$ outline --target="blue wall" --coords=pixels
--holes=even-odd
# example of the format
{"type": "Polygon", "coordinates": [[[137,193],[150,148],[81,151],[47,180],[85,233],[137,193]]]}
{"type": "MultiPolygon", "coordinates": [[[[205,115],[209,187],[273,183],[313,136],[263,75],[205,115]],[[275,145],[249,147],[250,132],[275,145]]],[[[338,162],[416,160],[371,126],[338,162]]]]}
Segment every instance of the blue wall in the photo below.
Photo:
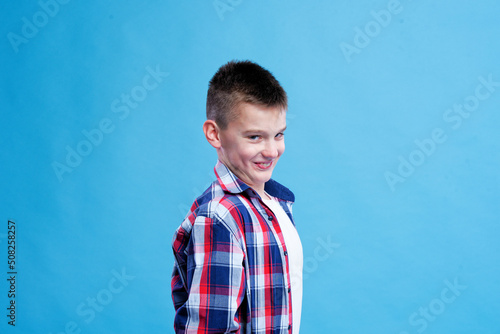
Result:
{"type": "Polygon", "coordinates": [[[366,0],[362,1],[251,1],[247,0],[169,1],[93,1],[45,0],[0,5],[0,65],[1,71],[0,114],[0,264],[0,333],[171,333],[174,313],[169,286],[173,260],[170,241],[193,199],[212,181],[216,155],[202,134],[207,83],[219,66],[231,59],[251,59],[271,70],[289,93],[287,149],[273,177],[296,192],[295,217],[304,247],[305,271],[302,333],[469,333],[500,333],[499,270],[500,103],[499,2],[493,1],[366,0]],[[15,268],[7,268],[8,219],[16,225],[15,268]],[[15,301],[16,327],[7,324],[10,301],[15,301]],[[10,276],[15,276],[15,298],[8,296],[10,276]]]}

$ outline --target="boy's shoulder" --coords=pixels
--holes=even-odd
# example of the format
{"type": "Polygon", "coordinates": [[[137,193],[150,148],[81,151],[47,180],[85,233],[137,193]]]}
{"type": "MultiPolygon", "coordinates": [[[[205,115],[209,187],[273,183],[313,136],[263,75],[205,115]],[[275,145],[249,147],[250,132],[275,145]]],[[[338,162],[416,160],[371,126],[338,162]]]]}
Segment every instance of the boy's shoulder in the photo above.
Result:
{"type": "MultiPolygon", "coordinates": [[[[253,209],[259,210],[259,206],[253,197],[258,197],[257,193],[251,188],[243,182],[222,163],[218,161],[214,169],[216,178],[204,192],[198,197],[194,201],[182,224],[185,230],[190,230],[197,220],[203,220],[207,218],[213,221],[231,225],[231,229],[236,227],[244,221],[250,221],[253,209]]],[[[271,178],[265,185],[265,190],[271,195],[281,200],[286,201],[287,206],[291,206],[295,199],[294,194],[286,187],[271,178]]]]}
{"type": "MultiPolygon", "coordinates": [[[[252,188],[247,188],[239,192],[229,192],[223,183],[222,186],[219,177],[194,201],[190,211],[186,217],[193,225],[198,217],[203,218],[208,218],[214,221],[239,224],[245,221],[252,220],[251,216],[255,210],[260,212],[260,208],[257,198],[257,194],[252,188]]],[[[295,199],[293,192],[276,181],[270,179],[266,184],[266,191],[273,196],[286,203],[287,207],[291,207],[295,199]]]]}
{"type": "Polygon", "coordinates": [[[223,226],[233,234],[238,239],[242,238],[242,223],[250,220],[249,205],[252,205],[250,200],[245,202],[244,195],[229,193],[223,189],[217,179],[194,201],[189,212],[181,224],[177,233],[181,232],[187,237],[190,235],[193,228],[196,224],[219,224],[223,226]]]}
{"type": "Polygon", "coordinates": [[[196,216],[201,216],[212,219],[224,217],[233,210],[238,209],[240,212],[243,206],[244,207],[242,194],[236,194],[229,192],[222,187],[219,180],[215,180],[199,197],[195,199],[191,208],[190,213],[196,216]]]}

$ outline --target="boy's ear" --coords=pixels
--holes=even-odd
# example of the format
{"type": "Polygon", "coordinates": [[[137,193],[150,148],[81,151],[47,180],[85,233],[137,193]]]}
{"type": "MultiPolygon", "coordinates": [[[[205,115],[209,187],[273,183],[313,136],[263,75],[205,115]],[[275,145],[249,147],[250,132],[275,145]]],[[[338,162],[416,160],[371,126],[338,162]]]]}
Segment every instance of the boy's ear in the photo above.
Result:
{"type": "Polygon", "coordinates": [[[203,126],[203,130],[207,140],[213,147],[217,149],[221,147],[220,134],[220,130],[215,121],[211,120],[208,120],[204,122],[203,126]]]}

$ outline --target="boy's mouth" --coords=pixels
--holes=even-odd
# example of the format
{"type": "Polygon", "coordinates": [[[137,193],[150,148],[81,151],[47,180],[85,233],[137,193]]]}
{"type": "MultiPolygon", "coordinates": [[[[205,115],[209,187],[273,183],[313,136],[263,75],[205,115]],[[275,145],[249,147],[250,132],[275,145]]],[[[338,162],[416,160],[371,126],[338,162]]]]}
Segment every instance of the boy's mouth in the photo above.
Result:
{"type": "Polygon", "coordinates": [[[256,164],[258,168],[262,169],[266,170],[264,169],[269,169],[271,167],[272,163],[272,161],[268,162],[258,162],[254,163],[256,164]]]}

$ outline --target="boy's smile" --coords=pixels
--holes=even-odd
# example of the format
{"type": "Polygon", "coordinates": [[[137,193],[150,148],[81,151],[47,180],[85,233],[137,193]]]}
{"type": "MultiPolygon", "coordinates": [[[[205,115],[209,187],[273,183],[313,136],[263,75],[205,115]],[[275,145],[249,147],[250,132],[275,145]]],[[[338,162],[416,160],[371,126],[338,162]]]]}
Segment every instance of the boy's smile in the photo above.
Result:
{"type": "Polygon", "coordinates": [[[264,193],[264,185],[271,177],[275,166],[285,149],[284,134],[286,127],[286,111],[279,108],[260,106],[247,103],[241,103],[238,109],[238,117],[234,120],[230,121],[226,129],[222,130],[218,129],[218,142],[217,149],[219,160],[244,182],[255,190],[262,198],[267,198],[264,193]]]}

